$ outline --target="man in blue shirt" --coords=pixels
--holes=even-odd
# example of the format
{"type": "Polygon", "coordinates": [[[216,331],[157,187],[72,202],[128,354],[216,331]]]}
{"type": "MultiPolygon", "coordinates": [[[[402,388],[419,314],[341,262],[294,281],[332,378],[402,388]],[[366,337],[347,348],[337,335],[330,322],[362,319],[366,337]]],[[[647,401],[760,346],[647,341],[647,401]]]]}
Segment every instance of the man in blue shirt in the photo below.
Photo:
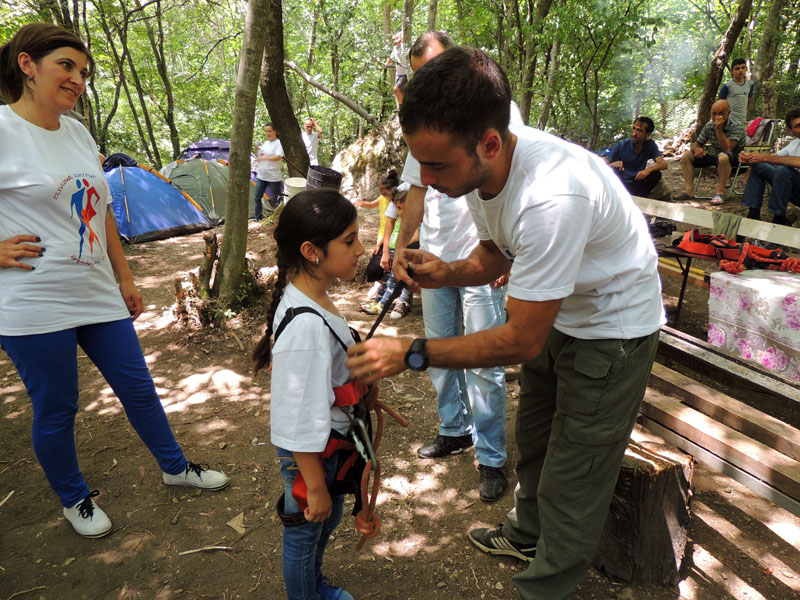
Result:
{"type": "Polygon", "coordinates": [[[609,155],[603,159],[613,168],[630,194],[634,196],[647,197],[659,182],[662,176],[660,171],[669,168],[660,151],[650,136],[654,129],[654,123],[649,117],[638,117],[634,122],[632,128],[632,137],[623,140],[614,145],[609,155]],[[653,165],[647,166],[649,159],[655,160],[653,165]]]}

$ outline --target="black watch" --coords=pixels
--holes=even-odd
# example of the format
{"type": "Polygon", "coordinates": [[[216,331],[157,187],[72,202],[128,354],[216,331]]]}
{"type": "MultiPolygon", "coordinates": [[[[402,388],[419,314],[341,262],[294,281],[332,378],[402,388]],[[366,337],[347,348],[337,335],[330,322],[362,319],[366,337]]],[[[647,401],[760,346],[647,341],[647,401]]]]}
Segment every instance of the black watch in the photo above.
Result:
{"type": "Polygon", "coordinates": [[[429,365],[429,360],[426,345],[427,340],[424,338],[418,338],[413,340],[412,344],[406,354],[404,359],[406,367],[415,371],[423,371],[427,369],[429,365]]]}

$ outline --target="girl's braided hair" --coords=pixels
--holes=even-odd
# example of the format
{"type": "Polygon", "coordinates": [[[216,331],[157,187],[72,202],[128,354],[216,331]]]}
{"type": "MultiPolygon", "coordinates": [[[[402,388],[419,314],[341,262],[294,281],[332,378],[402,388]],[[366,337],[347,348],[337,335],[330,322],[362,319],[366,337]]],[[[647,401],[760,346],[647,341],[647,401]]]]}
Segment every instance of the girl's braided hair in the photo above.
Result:
{"type": "Polygon", "coordinates": [[[327,247],[330,241],[342,235],[357,219],[357,209],[336,190],[328,188],[317,188],[300,192],[286,204],[274,232],[277,247],[276,258],[278,273],[270,305],[267,311],[267,329],[252,354],[255,375],[271,361],[271,344],[270,339],[273,333],[273,320],[287,284],[302,268],[314,278],[314,264],[305,259],[300,250],[301,245],[307,240],[322,250],[324,256],[327,256],[327,247]]]}

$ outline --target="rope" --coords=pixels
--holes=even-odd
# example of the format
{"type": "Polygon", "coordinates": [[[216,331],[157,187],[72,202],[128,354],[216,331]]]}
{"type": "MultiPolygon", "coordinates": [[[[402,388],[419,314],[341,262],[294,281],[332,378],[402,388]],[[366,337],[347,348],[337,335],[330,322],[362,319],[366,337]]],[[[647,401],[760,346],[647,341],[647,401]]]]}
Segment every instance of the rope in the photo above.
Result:
{"type": "MultiPolygon", "coordinates": [[[[380,532],[380,519],[375,510],[378,495],[380,487],[380,480],[381,470],[380,463],[376,458],[374,469],[371,461],[367,462],[362,475],[361,486],[362,509],[355,517],[355,527],[362,535],[355,548],[360,551],[369,538],[373,538],[380,532]],[[370,476],[372,481],[370,485],[370,476]]],[[[408,422],[392,409],[376,398],[374,409],[376,417],[377,425],[372,446],[375,453],[377,454],[384,428],[384,411],[391,416],[403,427],[408,427],[408,422]]]]}

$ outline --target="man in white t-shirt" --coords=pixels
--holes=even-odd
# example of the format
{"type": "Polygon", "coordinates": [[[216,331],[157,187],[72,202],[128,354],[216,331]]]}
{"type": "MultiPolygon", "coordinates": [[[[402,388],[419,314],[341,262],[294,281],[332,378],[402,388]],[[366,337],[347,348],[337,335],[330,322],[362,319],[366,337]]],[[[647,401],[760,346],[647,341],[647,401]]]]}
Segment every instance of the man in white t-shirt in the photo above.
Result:
{"type": "Polygon", "coordinates": [[[787,113],[785,121],[788,132],[796,138],[787,146],[774,154],[764,154],[757,152],[740,152],[739,161],[750,166],[752,171],[742,197],[742,205],[749,207],[748,218],[760,220],[761,208],[766,185],[771,183],[772,189],[768,204],[768,210],[773,216],[773,223],[792,226],[786,215],[789,202],[800,206],[800,108],[794,108],[787,113]]]}
{"type": "Polygon", "coordinates": [[[516,436],[519,453],[515,505],[500,529],[470,530],[469,539],[484,552],[514,556],[531,563],[512,580],[523,600],[565,600],[587,572],[598,544],[625,450],[650,373],[664,316],[655,253],[645,220],[620,181],[598,157],[577,146],[531,128],[509,128],[511,90],[505,72],[481,50],[451,47],[416,71],[407,89],[399,117],[409,149],[421,164],[421,182],[453,198],[465,193],[481,241],[467,258],[448,263],[423,250],[404,250],[396,256],[396,271],[411,289],[486,284],[506,272],[511,262],[506,324],[470,335],[444,339],[374,338],[348,349],[350,374],[366,382],[411,369],[483,367],[522,362],[516,436]],[[405,269],[414,263],[413,280],[405,269]]]}
{"type": "Polygon", "coordinates": [[[301,133],[302,139],[310,159],[310,165],[318,165],[318,149],[319,141],[323,136],[323,130],[313,117],[309,117],[304,124],[304,129],[301,133]]]}
{"type": "MultiPolygon", "coordinates": [[[[437,406],[440,418],[438,433],[434,441],[419,448],[416,453],[423,458],[436,459],[459,453],[474,444],[479,473],[478,492],[482,501],[491,502],[498,500],[507,486],[507,478],[503,468],[507,460],[505,418],[505,371],[502,366],[485,369],[430,369],[429,374],[437,395],[437,406]]],[[[406,202],[406,210],[396,248],[404,249],[416,229],[420,227],[420,247],[448,261],[466,258],[478,243],[477,233],[465,197],[450,198],[431,187],[423,186],[420,180],[420,164],[410,153],[401,178],[411,186],[406,202]],[[410,203],[414,204],[413,217],[408,210],[410,203]]],[[[504,322],[505,288],[486,285],[479,286],[446,286],[439,289],[422,289],[421,294],[425,332],[428,338],[452,337],[498,326],[504,322]]],[[[442,30],[424,33],[413,45],[410,52],[412,70],[416,70],[454,43],[442,30]]]]}

